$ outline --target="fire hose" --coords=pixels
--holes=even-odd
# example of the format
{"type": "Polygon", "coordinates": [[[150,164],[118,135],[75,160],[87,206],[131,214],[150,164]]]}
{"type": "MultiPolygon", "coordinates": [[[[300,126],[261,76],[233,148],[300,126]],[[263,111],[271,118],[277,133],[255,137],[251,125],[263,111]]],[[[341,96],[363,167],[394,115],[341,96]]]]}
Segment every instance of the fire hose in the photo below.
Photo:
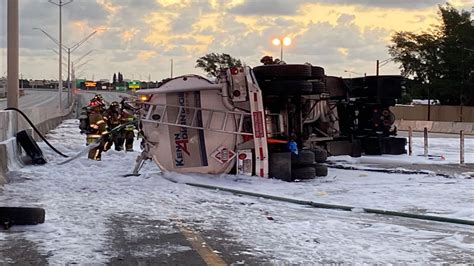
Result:
{"type": "Polygon", "coordinates": [[[58,154],[63,157],[68,158],[69,156],[64,154],[58,150],[47,141],[47,140],[40,132],[36,127],[32,121],[20,110],[16,108],[12,107],[10,107],[3,110],[12,110],[17,112],[23,116],[23,117],[43,141],[54,151],[58,154]]]}
{"type": "MultiPolygon", "coordinates": [[[[352,206],[341,205],[321,203],[306,200],[302,200],[284,197],[265,194],[222,187],[211,185],[187,182],[184,182],[184,184],[195,187],[228,192],[240,195],[245,195],[259,198],[263,198],[278,201],[308,206],[316,208],[329,209],[345,211],[361,210],[361,212],[388,216],[401,217],[415,219],[448,223],[466,225],[474,226],[474,220],[469,220],[453,218],[437,216],[416,214],[394,211],[378,209],[356,207],[352,206]]],[[[178,181],[167,177],[163,177],[171,182],[178,183],[178,181]]]]}

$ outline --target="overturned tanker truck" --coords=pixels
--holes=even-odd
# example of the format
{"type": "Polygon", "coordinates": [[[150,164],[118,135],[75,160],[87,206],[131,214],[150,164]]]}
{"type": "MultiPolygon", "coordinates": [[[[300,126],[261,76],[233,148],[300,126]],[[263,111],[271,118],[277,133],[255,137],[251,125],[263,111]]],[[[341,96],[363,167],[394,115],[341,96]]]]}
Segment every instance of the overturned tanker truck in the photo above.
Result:
{"type": "Polygon", "coordinates": [[[288,181],[327,175],[327,167],[324,163],[328,156],[341,155],[361,156],[361,154],[405,154],[406,139],[396,137],[395,118],[389,107],[395,105],[395,100],[401,96],[403,80],[402,76],[375,76],[347,79],[325,75],[323,68],[306,64],[273,64],[254,67],[236,67],[226,70],[213,82],[198,75],[185,75],[168,80],[156,89],[140,90],[140,126],[144,137],[142,158],[151,158],[162,170],[184,173],[202,173],[213,174],[232,173],[277,178],[288,181]]]}

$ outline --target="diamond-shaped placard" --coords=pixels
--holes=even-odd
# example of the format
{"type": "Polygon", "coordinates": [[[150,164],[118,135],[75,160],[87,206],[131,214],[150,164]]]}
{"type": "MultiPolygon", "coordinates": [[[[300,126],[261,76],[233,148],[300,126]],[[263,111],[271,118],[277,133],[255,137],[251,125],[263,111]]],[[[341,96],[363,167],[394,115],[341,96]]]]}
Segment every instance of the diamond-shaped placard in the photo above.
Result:
{"type": "Polygon", "coordinates": [[[236,155],[236,154],[234,151],[227,148],[223,146],[221,146],[215,150],[211,155],[211,157],[218,161],[219,163],[223,164],[227,163],[233,159],[236,155]]]}

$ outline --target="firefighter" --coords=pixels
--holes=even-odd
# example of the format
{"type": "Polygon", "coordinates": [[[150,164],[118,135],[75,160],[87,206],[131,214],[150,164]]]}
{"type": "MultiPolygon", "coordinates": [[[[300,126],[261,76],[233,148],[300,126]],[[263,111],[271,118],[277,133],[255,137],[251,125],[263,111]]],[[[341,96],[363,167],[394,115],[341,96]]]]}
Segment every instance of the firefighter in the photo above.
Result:
{"type": "MultiPolygon", "coordinates": [[[[107,125],[109,129],[110,130],[118,126],[123,122],[122,119],[122,115],[123,111],[122,111],[118,102],[117,101],[113,101],[107,110],[106,116],[107,118],[107,125]]],[[[110,135],[105,145],[104,149],[107,150],[111,148],[113,144],[114,146],[114,150],[119,151],[123,150],[124,138],[124,133],[122,129],[111,136],[110,135]]]]}
{"type": "MultiPolygon", "coordinates": [[[[87,117],[88,123],[88,129],[85,131],[86,135],[86,141],[87,145],[88,145],[94,142],[104,135],[108,134],[106,122],[104,119],[104,103],[100,98],[95,96],[89,103],[85,108],[85,112],[87,117]]],[[[101,154],[104,148],[105,140],[102,140],[97,147],[93,148],[89,150],[88,158],[94,160],[101,161],[101,154]]]]}
{"type": "MultiPolygon", "coordinates": [[[[135,128],[135,124],[127,124],[124,129],[125,147],[126,151],[129,152],[133,151],[133,144],[135,136],[134,132],[135,128]]],[[[135,119],[134,115],[130,113],[126,110],[122,110],[122,119],[123,123],[126,123],[134,121],[135,119]]]]}

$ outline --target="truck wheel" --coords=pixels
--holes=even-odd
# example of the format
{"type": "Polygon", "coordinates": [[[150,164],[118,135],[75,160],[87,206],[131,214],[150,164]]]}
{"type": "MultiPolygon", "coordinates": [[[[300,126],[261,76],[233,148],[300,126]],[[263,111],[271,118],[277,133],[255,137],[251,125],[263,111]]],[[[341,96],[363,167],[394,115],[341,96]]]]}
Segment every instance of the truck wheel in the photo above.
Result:
{"type": "Polygon", "coordinates": [[[315,161],[318,163],[322,163],[326,162],[328,154],[327,151],[321,148],[315,148],[317,149],[312,149],[312,151],[314,154],[315,161]]]}
{"type": "Polygon", "coordinates": [[[326,165],[318,164],[317,165],[316,164],[314,168],[315,170],[315,175],[318,177],[323,177],[328,175],[328,167],[326,165]]]}
{"type": "Polygon", "coordinates": [[[363,139],[362,140],[361,145],[366,155],[381,155],[382,153],[382,147],[380,138],[376,137],[367,137],[363,139]]]}
{"type": "Polygon", "coordinates": [[[300,150],[298,155],[296,155],[292,153],[291,156],[291,161],[292,165],[294,164],[298,165],[303,166],[314,164],[315,160],[315,155],[312,151],[308,150],[300,150]]]}
{"type": "Polygon", "coordinates": [[[311,66],[303,64],[284,64],[280,65],[266,65],[258,66],[253,68],[254,73],[257,79],[290,79],[294,78],[299,79],[297,78],[307,79],[311,78],[311,66]]]}
{"type": "Polygon", "coordinates": [[[263,92],[268,95],[305,95],[312,94],[313,88],[312,83],[307,81],[295,80],[283,80],[263,81],[259,81],[259,85],[263,92]]]}
{"type": "Polygon", "coordinates": [[[313,94],[328,93],[327,86],[326,88],[326,84],[321,81],[312,81],[312,92],[313,94]]]}
{"type": "Polygon", "coordinates": [[[406,154],[406,146],[407,142],[406,138],[392,137],[388,137],[383,139],[383,148],[384,146],[383,153],[386,154],[390,154],[395,155],[406,154]]]}
{"type": "Polygon", "coordinates": [[[321,79],[325,77],[325,71],[323,67],[315,66],[311,66],[311,77],[314,79],[321,79]]]}
{"type": "Polygon", "coordinates": [[[270,177],[280,179],[286,181],[291,181],[291,153],[289,152],[279,152],[275,153],[275,152],[269,154],[269,175],[270,177]]]}
{"type": "Polygon", "coordinates": [[[352,143],[352,148],[350,156],[353,157],[361,157],[362,153],[362,148],[360,140],[353,140],[352,143]]]}
{"type": "Polygon", "coordinates": [[[6,230],[13,225],[35,225],[40,223],[44,223],[45,219],[45,210],[41,208],[14,207],[0,207],[0,224],[4,226],[6,230]]]}
{"type": "Polygon", "coordinates": [[[303,167],[299,168],[296,168],[292,169],[292,179],[298,179],[303,180],[312,179],[316,177],[316,172],[315,167],[303,167]]]}

